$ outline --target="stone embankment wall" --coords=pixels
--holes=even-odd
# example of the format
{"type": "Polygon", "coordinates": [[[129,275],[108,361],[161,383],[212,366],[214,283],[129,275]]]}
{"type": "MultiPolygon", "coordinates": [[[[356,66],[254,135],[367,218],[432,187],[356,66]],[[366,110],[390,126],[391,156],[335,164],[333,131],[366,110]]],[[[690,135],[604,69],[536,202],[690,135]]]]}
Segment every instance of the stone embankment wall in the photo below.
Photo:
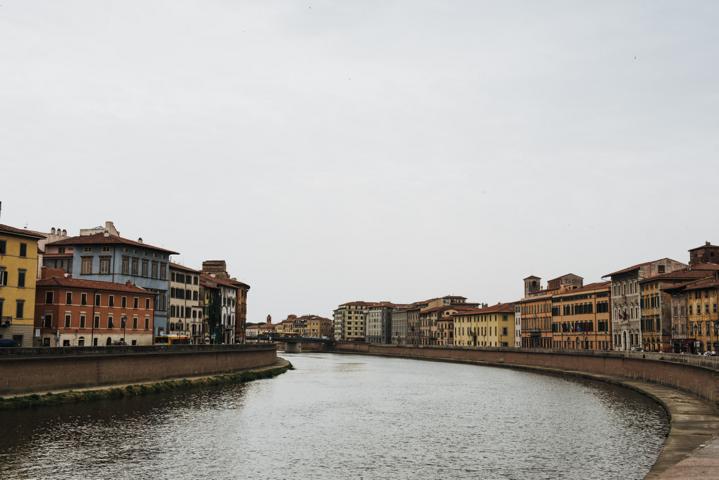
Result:
{"type": "Polygon", "coordinates": [[[494,348],[477,349],[378,345],[372,345],[360,343],[338,343],[334,347],[334,351],[431,360],[443,360],[494,365],[542,368],[581,372],[644,381],[673,387],[693,394],[719,406],[719,363],[716,358],[712,358],[684,355],[612,352],[576,352],[522,349],[494,348]]]}
{"type": "Polygon", "coordinates": [[[273,365],[277,360],[276,349],[273,344],[258,345],[190,345],[135,347],[70,348],[52,349],[46,348],[0,349],[0,396],[77,388],[112,385],[227,373],[273,365]]]}

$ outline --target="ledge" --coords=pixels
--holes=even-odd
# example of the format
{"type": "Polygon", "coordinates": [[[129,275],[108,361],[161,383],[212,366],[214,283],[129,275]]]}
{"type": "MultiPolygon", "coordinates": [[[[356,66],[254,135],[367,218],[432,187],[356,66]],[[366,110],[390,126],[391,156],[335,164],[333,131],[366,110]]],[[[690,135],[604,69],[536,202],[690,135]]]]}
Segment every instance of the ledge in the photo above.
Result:
{"type": "Polygon", "coordinates": [[[274,365],[263,367],[240,370],[232,373],[171,379],[159,381],[154,381],[97,387],[50,391],[31,394],[25,394],[0,397],[0,411],[29,408],[97,400],[120,398],[146,395],[174,390],[197,388],[206,386],[236,383],[244,383],[259,379],[275,377],[293,368],[290,362],[279,357],[274,365]]]}

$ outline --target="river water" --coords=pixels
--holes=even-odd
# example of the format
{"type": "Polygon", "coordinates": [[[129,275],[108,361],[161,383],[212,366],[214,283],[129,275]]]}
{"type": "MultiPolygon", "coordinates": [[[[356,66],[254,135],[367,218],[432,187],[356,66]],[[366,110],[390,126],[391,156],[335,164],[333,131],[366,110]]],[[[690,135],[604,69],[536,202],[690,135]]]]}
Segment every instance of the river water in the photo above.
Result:
{"type": "Polygon", "coordinates": [[[286,356],[297,369],[273,379],[232,386],[210,387],[200,390],[13,412],[0,412],[0,480],[11,479],[279,479],[640,479],[655,461],[668,430],[667,418],[661,408],[641,395],[614,386],[492,367],[349,355],[301,354],[286,356]]]}

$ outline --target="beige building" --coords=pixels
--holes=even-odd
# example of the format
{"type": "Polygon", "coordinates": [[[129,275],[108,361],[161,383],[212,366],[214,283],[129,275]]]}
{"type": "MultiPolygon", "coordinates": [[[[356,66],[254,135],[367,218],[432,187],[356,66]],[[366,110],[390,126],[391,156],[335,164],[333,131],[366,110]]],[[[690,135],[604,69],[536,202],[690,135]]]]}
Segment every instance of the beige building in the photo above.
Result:
{"type": "Polygon", "coordinates": [[[334,334],[335,340],[346,341],[364,341],[366,337],[366,318],[370,307],[377,304],[377,302],[354,301],[341,304],[334,312],[333,318],[334,326],[334,334]]]}
{"type": "Polygon", "coordinates": [[[169,336],[187,337],[192,343],[204,343],[203,316],[200,301],[200,272],[185,266],[170,262],[170,306],[168,322],[168,332],[169,336]]]}
{"type": "Polygon", "coordinates": [[[453,314],[454,326],[454,345],[462,347],[515,347],[515,304],[498,304],[480,309],[475,308],[453,314]]]}

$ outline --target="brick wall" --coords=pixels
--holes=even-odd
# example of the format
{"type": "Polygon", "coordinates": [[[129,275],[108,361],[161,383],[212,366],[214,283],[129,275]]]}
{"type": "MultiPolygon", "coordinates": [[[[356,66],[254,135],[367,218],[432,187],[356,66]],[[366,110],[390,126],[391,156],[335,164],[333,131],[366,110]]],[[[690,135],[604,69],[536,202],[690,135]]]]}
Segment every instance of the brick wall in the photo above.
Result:
{"type": "Polygon", "coordinates": [[[101,349],[83,348],[49,349],[0,349],[0,395],[48,391],[75,388],[129,383],[225,373],[246,369],[272,365],[277,359],[275,345],[229,345],[225,346],[201,345],[164,347],[106,347],[101,349]]]}

